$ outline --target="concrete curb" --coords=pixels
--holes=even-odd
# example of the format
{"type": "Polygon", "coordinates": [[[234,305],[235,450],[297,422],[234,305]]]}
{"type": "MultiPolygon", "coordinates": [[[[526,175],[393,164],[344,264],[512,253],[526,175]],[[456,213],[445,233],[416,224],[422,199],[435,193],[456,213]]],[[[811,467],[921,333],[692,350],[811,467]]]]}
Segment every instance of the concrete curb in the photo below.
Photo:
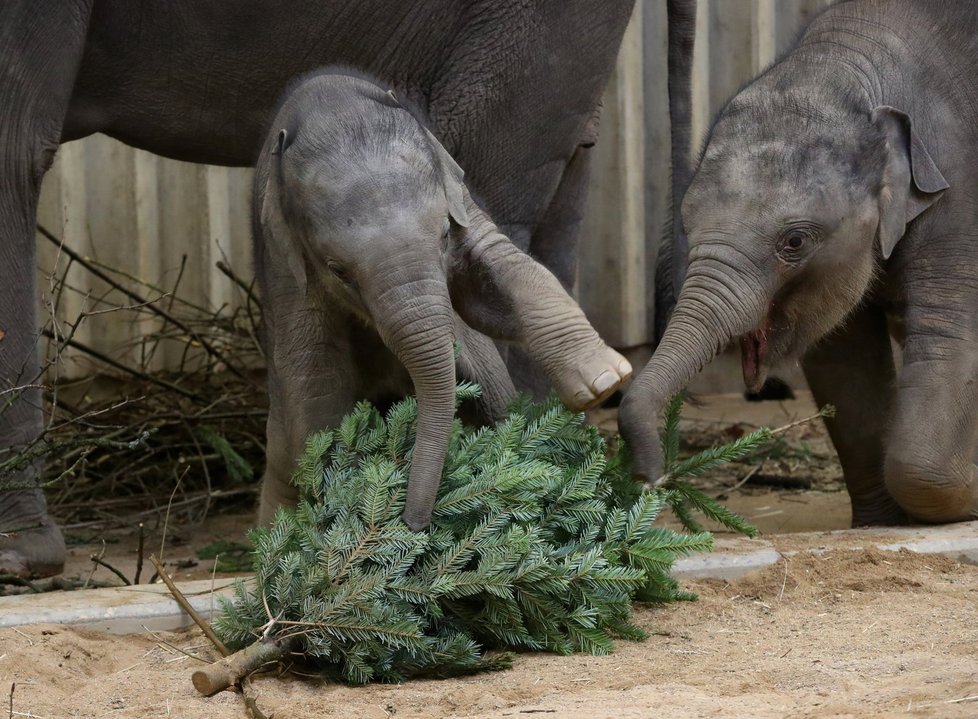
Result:
{"type": "Polygon", "coordinates": [[[744,553],[713,553],[681,559],[674,564],[672,574],[676,579],[685,580],[709,578],[730,580],[777,563],[781,557],[781,553],[772,548],[766,548],[744,553]]]}
{"type": "Polygon", "coordinates": [[[826,551],[826,540],[831,538],[834,546],[839,538],[850,540],[842,547],[832,548],[853,551],[874,548],[884,551],[906,550],[924,554],[940,554],[962,563],[978,565],[978,521],[939,526],[875,529],[841,530],[826,532],[780,535],[754,540],[718,540],[716,552],[678,560],[674,565],[673,575],[678,579],[698,579],[702,578],[733,579],[775,564],[784,556],[791,556],[806,552],[818,553],[826,551]],[[788,540],[793,545],[803,545],[804,549],[790,549],[778,550],[777,545],[788,540]]]}
{"type": "MultiPolygon", "coordinates": [[[[730,580],[775,564],[784,557],[806,552],[825,552],[827,540],[831,539],[834,549],[854,551],[871,548],[887,551],[907,550],[925,554],[941,554],[960,562],[978,565],[978,521],[933,527],[850,530],[773,536],[758,540],[722,539],[717,542],[717,550],[709,554],[682,559],[675,563],[673,574],[679,580],[710,578],[730,580]],[[803,549],[777,549],[782,542],[803,549]]],[[[176,604],[163,584],[7,597],[0,597],[0,628],[36,624],[66,624],[117,634],[175,630],[191,625],[190,617],[176,604]]],[[[214,581],[204,580],[180,583],[180,587],[196,610],[207,619],[218,606],[217,597],[230,597],[233,578],[214,581]]]]}
{"type": "MultiPolygon", "coordinates": [[[[179,606],[163,584],[146,585],[0,597],[0,628],[36,624],[70,624],[93,630],[118,634],[177,630],[192,624],[192,620],[179,606]]],[[[230,598],[234,579],[202,580],[179,583],[179,587],[195,610],[208,619],[219,606],[217,598],[222,596],[230,598]]]]}

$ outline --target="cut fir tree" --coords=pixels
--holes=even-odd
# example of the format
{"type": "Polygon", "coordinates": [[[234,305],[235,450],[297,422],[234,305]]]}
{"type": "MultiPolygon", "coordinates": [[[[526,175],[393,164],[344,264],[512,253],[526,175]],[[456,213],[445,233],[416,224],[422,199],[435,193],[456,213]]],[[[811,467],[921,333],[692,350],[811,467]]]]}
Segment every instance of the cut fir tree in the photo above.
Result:
{"type": "MultiPolygon", "coordinates": [[[[629,621],[632,600],[663,602],[691,598],[668,573],[677,556],[710,549],[713,540],[708,532],[680,533],[652,524],[663,509],[669,506],[687,526],[696,527],[690,509],[697,509],[730,528],[753,535],[753,528],[684,481],[684,473],[750,452],[770,436],[763,434],[741,438],[734,449],[699,463],[676,460],[679,400],[670,407],[664,442],[668,473],[660,485],[646,490],[632,481],[621,453],[611,453],[597,431],[553,400],[541,404],[523,401],[496,427],[474,429],[455,423],[432,524],[425,532],[413,532],[400,520],[414,439],[417,403],[409,398],[394,405],[384,417],[368,403],[360,403],[337,429],[310,437],[294,478],[301,495],[296,510],[280,509],[271,528],[253,531],[255,579],[252,585],[237,584],[235,600],[224,603],[215,627],[227,645],[238,652],[193,674],[196,688],[209,695],[234,684],[259,667],[296,652],[325,672],[348,682],[397,681],[420,674],[443,676],[507,666],[509,655],[486,655],[488,649],[521,649],[604,654],[613,650],[615,638],[642,639],[646,634],[629,621]]],[[[458,402],[476,396],[479,388],[462,384],[458,390],[458,402]]]]}

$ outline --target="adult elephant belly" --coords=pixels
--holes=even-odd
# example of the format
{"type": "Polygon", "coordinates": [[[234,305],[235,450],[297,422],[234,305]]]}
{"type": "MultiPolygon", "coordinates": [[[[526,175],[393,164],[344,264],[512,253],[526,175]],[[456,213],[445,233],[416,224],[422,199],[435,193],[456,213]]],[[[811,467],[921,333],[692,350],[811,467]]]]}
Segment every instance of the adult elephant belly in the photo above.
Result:
{"type": "Polygon", "coordinates": [[[100,131],[136,147],[179,160],[243,166],[252,164],[280,96],[291,80],[324,65],[347,65],[378,76],[427,113],[435,133],[467,173],[467,182],[500,224],[520,228],[526,243],[553,197],[612,68],[634,0],[605,2],[598,13],[590,0],[432,0],[392,3],[387,0],[300,0],[284,5],[274,0],[208,0],[174,3],[170,0],[102,0],[95,5],[85,51],[63,132],[65,141],[100,131]]]}

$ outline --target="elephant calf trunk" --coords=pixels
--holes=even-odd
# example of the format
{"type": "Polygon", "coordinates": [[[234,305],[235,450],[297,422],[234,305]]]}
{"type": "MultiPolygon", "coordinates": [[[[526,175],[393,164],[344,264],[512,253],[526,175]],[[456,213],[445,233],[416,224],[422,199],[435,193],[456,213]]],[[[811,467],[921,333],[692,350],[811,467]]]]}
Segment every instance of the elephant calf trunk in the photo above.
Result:
{"type": "Polygon", "coordinates": [[[414,382],[418,403],[417,434],[414,447],[403,520],[414,531],[426,528],[431,520],[451,435],[455,406],[455,367],[453,345],[450,337],[445,337],[430,347],[429,367],[407,366],[414,382]]]}
{"type": "Polygon", "coordinates": [[[411,376],[418,404],[417,426],[403,519],[412,530],[424,529],[430,522],[449,444],[455,410],[454,318],[444,277],[430,275],[393,287],[378,288],[372,293],[371,312],[383,341],[398,358],[411,376]]]}
{"type": "Polygon", "coordinates": [[[692,378],[723,349],[730,340],[753,326],[761,313],[762,293],[747,283],[735,295],[730,284],[721,280],[716,274],[724,269],[710,259],[701,259],[690,264],[689,273],[666,331],[652,358],[630,388],[619,409],[619,426],[632,454],[633,474],[639,481],[654,482],[662,474],[661,451],[657,430],[658,412],[671,397],[684,389],[692,378]]]}

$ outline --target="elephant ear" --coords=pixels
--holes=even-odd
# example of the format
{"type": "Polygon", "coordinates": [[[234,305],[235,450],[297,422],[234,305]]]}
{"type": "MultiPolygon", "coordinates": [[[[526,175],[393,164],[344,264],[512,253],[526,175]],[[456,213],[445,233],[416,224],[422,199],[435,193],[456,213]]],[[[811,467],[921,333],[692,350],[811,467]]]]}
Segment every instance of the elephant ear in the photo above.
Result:
{"type": "Polygon", "coordinates": [[[464,172],[434,135],[425,127],[426,133],[431,144],[437,155],[441,171],[441,177],[449,207],[450,217],[460,226],[466,229],[469,225],[469,220],[464,201],[464,172]]]}
{"type": "Polygon", "coordinates": [[[880,218],[878,237],[883,258],[888,259],[905,232],[906,225],[936,202],[950,186],[936,165],[914,128],[911,119],[906,113],[889,106],[879,106],[872,112],[872,120],[884,134],[886,142],[886,159],[880,196],[880,218]]]}
{"type": "Polygon", "coordinates": [[[296,245],[297,240],[290,231],[285,219],[282,206],[282,190],[281,177],[284,155],[290,144],[288,132],[284,129],[279,132],[276,143],[271,152],[268,174],[263,193],[260,220],[266,239],[266,246],[282,260],[284,260],[293,275],[301,295],[305,296],[307,291],[307,279],[304,259],[300,247],[296,245]]]}

